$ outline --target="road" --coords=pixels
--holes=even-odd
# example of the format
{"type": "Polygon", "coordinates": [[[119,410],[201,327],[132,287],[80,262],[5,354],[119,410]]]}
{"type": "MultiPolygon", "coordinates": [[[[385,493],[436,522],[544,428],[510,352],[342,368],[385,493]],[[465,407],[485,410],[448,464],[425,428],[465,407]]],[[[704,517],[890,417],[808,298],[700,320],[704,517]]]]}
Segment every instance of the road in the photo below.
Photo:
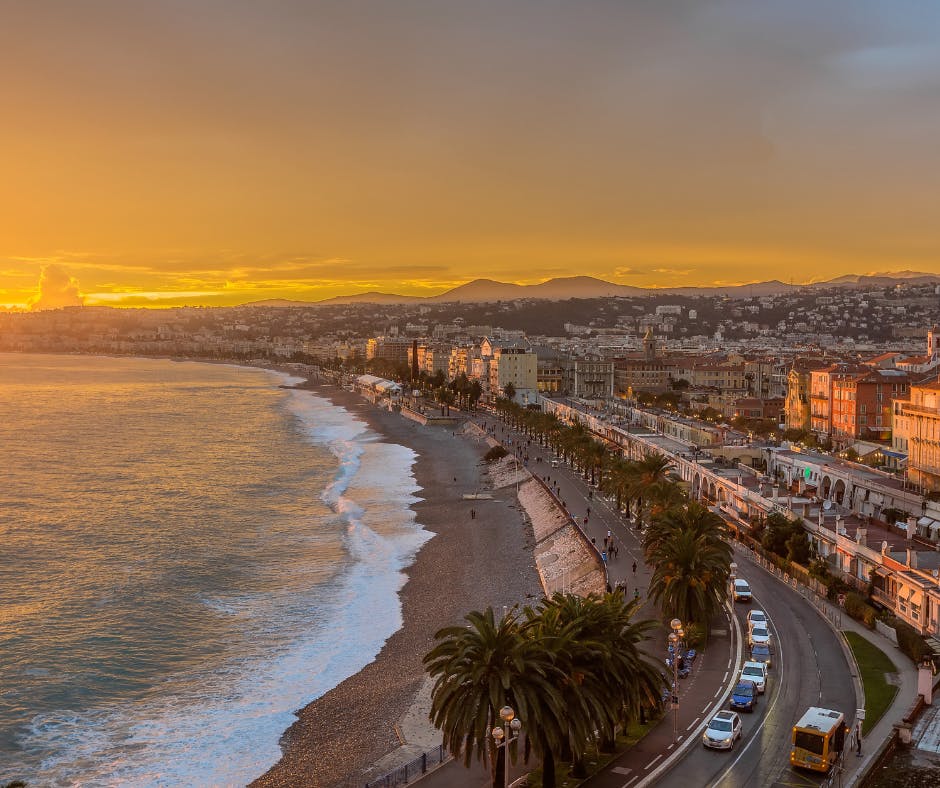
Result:
{"type": "MultiPolygon", "coordinates": [[[[855,712],[855,691],[844,653],[834,631],[804,598],[738,554],[738,574],[748,580],[754,594],[754,607],[764,610],[771,619],[775,658],[768,690],[761,698],[755,713],[742,713],[745,734],[731,753],[707,750],[698,745],[656,784],[668,788],[688,788],[690,775],[695,775],[695,785],[735,788],[747,786],[800,787],[821,785],[826,777],[793,770],[789,764],[791,727],[809,706],[819,706],[842,711],[850,724],[855,712]]],[[[736,608],[743,627],[746,613],[752,606],[738,603],[736,608]]]]}

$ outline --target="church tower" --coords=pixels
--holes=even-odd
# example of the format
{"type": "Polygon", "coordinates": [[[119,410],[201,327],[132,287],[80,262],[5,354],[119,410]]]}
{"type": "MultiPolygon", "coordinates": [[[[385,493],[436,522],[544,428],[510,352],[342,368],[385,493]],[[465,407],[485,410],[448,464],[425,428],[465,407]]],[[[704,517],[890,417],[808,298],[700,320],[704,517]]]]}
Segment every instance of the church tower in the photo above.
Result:
{"type": "Polygon", "coordinates": [[[643,344],[644,356],[647,361],[651,361],[656,359],[656,341],[654,336],[652,327],[649,326],[646,334],[643,339],[643,344]]]}

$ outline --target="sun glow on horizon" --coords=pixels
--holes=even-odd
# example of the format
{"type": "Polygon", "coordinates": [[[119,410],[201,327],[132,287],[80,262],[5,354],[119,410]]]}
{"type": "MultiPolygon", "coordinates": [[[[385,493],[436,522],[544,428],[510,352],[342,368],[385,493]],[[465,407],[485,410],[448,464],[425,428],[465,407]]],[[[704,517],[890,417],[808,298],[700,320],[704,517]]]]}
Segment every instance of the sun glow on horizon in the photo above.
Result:
{"type": "Polygon", "coordinates": [[[188,7],[146,1],[114,12],[109,0],[77,12],[73,3],[54,1],[9,11],[0,34],[0,65],[9,76],[0,139],[0,299],[20,309],[76,304],[127,306],[228,305],[275,298],[313,301],[374,291],[409,296],[436,295],[477,278],[522,284],[580,275],[647,288],[781,281],[798,284],[871,271],[940,271],[940,226],[936,222],[940,120],[929,98],[940,84],[934,55],[940,43],[940,7],[900,0],[889,8],[853,6],[853,24],[807,0],[742,6],[709,0],[690,5],[597,3],[577,8],[528,0],[493,6],[455,2],[388,4],[366,1],[375,13],[318,0],[273,11],[250,3],[203,9],[197,20],[188,7]]]}

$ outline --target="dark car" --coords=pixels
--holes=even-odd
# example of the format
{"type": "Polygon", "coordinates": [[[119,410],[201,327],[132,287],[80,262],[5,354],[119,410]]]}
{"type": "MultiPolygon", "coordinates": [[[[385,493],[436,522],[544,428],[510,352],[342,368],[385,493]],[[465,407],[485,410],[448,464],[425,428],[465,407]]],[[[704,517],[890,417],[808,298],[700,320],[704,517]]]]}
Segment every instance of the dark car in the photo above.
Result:
{"type": "Polygon", "coordinates": [[[772,659],[769,646],[765,644],[756,644],[752,647],[750,660],[754,662],[760,662],[765,663],[768,669],[772,666],[772,659]]]}
{"type": "Polygon", "coordinates": [[[752,681],[748,680],[740,680],[733,689],[730,700],[730,708],[738,710],[753,711],[757,698],[758,693],[756,684],[752,681]]]}

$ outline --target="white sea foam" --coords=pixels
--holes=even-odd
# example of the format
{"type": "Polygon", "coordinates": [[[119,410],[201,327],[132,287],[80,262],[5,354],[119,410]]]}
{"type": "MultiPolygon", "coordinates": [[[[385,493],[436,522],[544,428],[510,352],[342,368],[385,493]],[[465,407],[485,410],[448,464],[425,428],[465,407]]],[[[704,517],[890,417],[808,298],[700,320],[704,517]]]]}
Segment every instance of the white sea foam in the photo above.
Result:
{"type": "Polygon", "coordinates": [[[343,521],[348,564],[332,581],[298,597],[295,587],[264,595],[207,596],[201,601],[248,630],[257,649],[230,661],[222,670],[170,679],[147,701],[127,706],[75,713],[67,711],[37,716],[23,746],[47,754],[41,767],[42,783],[152,786],[245,784],[280,759],[279,738],[294,720],[293,711],[312,701],[369,663],[401,624],[399,592],[406,579],[403,571],[430,534],[417,526],[411,506],[419,489],[411,470],[416,454],[406,447],[383,443],[349,412],[307,392],[297,391],[289,394],[289,406],[313,442],[328,446],[340,463],[321,497],[343,521]]]}

